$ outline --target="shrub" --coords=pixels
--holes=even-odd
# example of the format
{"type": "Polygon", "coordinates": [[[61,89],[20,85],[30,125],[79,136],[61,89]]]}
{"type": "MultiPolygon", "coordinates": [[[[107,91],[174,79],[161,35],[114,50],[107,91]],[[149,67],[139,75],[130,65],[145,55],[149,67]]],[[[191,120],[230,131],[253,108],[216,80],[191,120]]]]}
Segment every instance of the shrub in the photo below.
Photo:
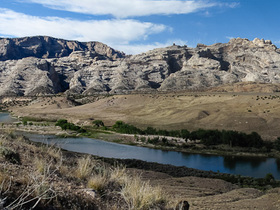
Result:
{"type": "Polygon", "coordinates": [[[22,121],[23,125],[27,125],[28,123],[28,121],[26,120],[24,120],[22,121]]]}
{"type": "Polygon", "coordinates": [[[152,135],[157,133],[157,130],[156,129],[151,127],[147,127],[147,128],[144,132],[145,134],[152,135]]]}
{"type": "Polygon", "coordinates": [[[21,163],[19,153],[17,153],[14,151],[10,149],[3,147],[1,149],[0,147],[0,151],[2,155],[5,159],[6,160],[14,164],[19,164],[21,163]]]}
{"type": "Polygon", "coordinates": [[[122,133],[133,134],[143,134],[143,131],[140,129],[132,125],[124,123],[123,121],[115,121],[117,122],[113,125],[113,129],[118,132],[122,133]]]}
{"type": "Polygon", "coordinates": [[[156,138],[148,139],[148,143],[152,144],[156,144],[159,143],[159,137],[154,137],[156,138]]]}
{"type": "Polygon", "coordinates": [[[168,142],[167,138],[162,138],[162,142],[163,144],[167,144],[168,142]]]}
{"type": "Polygon", "coordinates": [[[266,176],[264,178],[264,180],[268,183],[276,181],[275,180],[274,176],[270,173],[266,174],[266,176]]]}
{"type": "Polygon", "coordinates": [[[65,119],[61,119],[57,121],[55,125],[61,127],[63,131],[64,130],[68,130],[67,129],[79,132],[80,133],[85,133],[86,131],[85,129],[81,128],[82,127],[76,125],[72,123],[70,123],[66,120],[65,119]]]}
{"type": "Polygon", "coordinates": [[[107,177],[101,174],[97,174],[93,176],[89,179],[87,186],[88,186],[88,187],[100,192],[103,191],[108,181],[107,177]]]}
{"type": "Polygon", "coordinates": [[[75,172],[76,177],[82,179],[84,179],[88,177],[92,173],[94,165],[93,167],[92,162],[90,155],[89,157],[88,155],[85,159],[84,157],[78,160],[77,164],[77,168],[75,172]]]}
{"type": "Polygon", "coordinates": [[[138,175],[134,177],[128,179],[124,185],[121,190],[121,194],[127,204],[129,209],[156,209],[158,208],[155,208],[160,206],[166,202],[166,199],[164,194],[161,188],[157,187],[153,187],[148,183],[150,182],[143,182],[138,175]]]}
{"type": "Polygon", "coordinates": [[[59,119],[56,123],[55,125],[57,126],[61,126],[60,127],[69,122],[65,119],[59,119]]]}
{"type": "Polygon", "coordinates": [[[276,150],[280,151],[280,137],[278,137],[274,143],[273,145],[276,150]]]}
{"type": "Polygon", "coordinates": [[[102,120],[96,120],[92,122],[95,126],[95,127],[99,128],[100,127],[104,127],[105,126],[102,120]]]}

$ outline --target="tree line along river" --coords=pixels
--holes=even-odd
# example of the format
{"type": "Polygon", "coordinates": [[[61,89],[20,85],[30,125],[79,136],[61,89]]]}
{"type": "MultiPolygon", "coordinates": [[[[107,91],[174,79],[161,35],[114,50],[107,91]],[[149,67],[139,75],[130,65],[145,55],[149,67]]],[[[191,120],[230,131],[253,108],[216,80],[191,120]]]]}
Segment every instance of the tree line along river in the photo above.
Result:
{"type": "MultiPolygon", "coordinates": [[[[171,151],[166,151],[142,147],[119,144],[100,140],[82,137],[75,138],[71,137],[61,138],[54,135],[47,135],[27,133],[25,131],[24,135],[33,141],[48,144],[54,144],[57,146],[70,151],[90,154],[103,157],[126,159],[136,159],[164,164],[169,164],[177,166],[184,166],[202,170],[249,176],[260,178],[264,177],[267,173],[271,173],[276,179],[280,180],[280,160],[275,158],[255,157],[218,156],[214,155],[193,154],[171,151]]],[[[0,113],[0,122],[5,123],[11,123],[16,120],[7,113],[0,113]]]]}

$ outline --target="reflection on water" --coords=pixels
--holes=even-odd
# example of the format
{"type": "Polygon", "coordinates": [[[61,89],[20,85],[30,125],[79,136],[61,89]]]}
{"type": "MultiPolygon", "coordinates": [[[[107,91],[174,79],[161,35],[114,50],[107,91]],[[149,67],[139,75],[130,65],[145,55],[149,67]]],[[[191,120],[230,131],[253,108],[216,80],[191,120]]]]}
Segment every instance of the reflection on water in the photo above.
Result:
{"type": "Polygon", "coordinates": [[[6,123],[10,123],[15,122],[18,120],[15,118],[11,117],[9,113],[0,113],[0,122],[6,123]]]}
{"type": "Polygon", "coordinates": [[[247,157],[229,156],[225,156],[224,159],[224,166],[227,168],[231,169],[235,169],[237,166],[237,164],[242,165],[250,165],[250,167],[254,169],[254,168],[258,168],[263,162],[266,162],[267,158],[261,157],[256,158],[252,157],[247,157]]]}
{"type": "Polygon", "coordinates": [[[280,159],[276,159],[276,163],[278,171],[279,173],[280,171],[280,159]]]}
{"type": "Polygon", "coordinates": [[[60,147],[67,150],[72,151],[91,154],[104,157],[127,159],[138,159],[151,162],[156,162],[164,164],[169,164],[177,166],[185,166],[187,167],[210,171],[217,171],[225,173],[238,174],[247,176],[258,177],[258,178],[263,177],[268,173],[272,173],[276,179],[280,179],[280,161],[273,158],[245,157],[228,157],[211,155],[189,154],[171,151],[165,151],[141,147],[125,145],[109,142],[87,138],[60,138],[50,135],[42,135],[25,133],[25,135],[31,139],[29,140],[50,144],[55,144],[60,147]]]}

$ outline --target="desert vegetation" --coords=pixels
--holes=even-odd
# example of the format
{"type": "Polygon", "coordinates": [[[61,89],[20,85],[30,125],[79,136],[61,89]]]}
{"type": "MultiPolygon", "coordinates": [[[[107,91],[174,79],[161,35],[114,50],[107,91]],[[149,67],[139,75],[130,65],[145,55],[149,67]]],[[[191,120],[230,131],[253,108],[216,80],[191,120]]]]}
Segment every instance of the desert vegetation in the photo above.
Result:
{"type": "MultiPolygon", "coordinates": [[[[210,206],[212,201],[208,204],[204,203],[205,198],[200,197],[189,199],[189,189],[193,187],[195,192],[207,197],[218,194],[222,197],[221,191],[217,190],[210,193],[205,191],[205,186],[194,187],[204,179],[224,181],[236,187],[243,187],[245,193],[248,187],[258,189],[258,195],[268,192],[276,192],[279,182],[270,174],[261,179],[209,172],[203,172],[193,169],[169,166],[133,160],[109,160],[83,155],[62,151],[53,147],[39,145],[29,142],[26,138],[18,137],[11,132],[7,134],[2,133],[1,148],[1,162],[3,162],[1,172],[1,198],[5,200],[3,206],[21,205],[27,208],[47,206],[55,208],[73,208],[98,209],[147,209],[152,208],[163,209],[167,208],[173,209],[178,201],[170,202],[169,196],[176,196],[179,190],[183,194],[181,198],[187,198],[192,207],[210,206]],[[143,182],[142,175],[131,174],[131,168],[138,168],[143,173],[165,173],[173,177],[185,177],[174,183],[168,183],[167,179],[163,179],[161,186],[156,185],[159,177],[147,179],[143,182]],[[185,179],[195,179],[192,177],[201,177],[199,181],[191,182],[186,191],[180,188],[185,179]],[[144,195],[131,190],[131,186],[141,186],[138,191],[143,191],[144,195]],[[171,191],[172,187],[178,188],[177,192],[171,191]],[[17,202],[24,200],[24,204],[17,202]],[[8,177],[13,177],[12,181],[8,177]],[[21,177],[17,176],[20,172],[21,177]]],[[[210,129],[194,129],[190,130],[184,129],[177,130],[157,128],[150,126],[145,128],[119,120],[113,124],[108,124],[94,117],[87,126],[76,125],[66,120],[51,122],[31,120],[33,118],[25,118],[26,125],[20,124],[20,128],[39,130],[41,125],[51,125],[52,129],[60,127],[63,131],[68,130],[72,134],[86,135],[90,136],[96,133],[117,134],[124,134],[129,133],[141,144],[145,146],[156,145],[165,146],[169,149],[177,149],[192,148],[194,142],[199,145],[197,149],[202,151],[202,144],[209,148],[213,148],[225,143],[228,147],[235,147],[243,142],[226,141],[226,135],[240,138],[257,139],[252,143],[258,145],[253,149],[269,148],[273,150],[279,148],[280,140],[269,143],[260,139],[258,133],[245,133],[237,131],[210,129]],[[181,145],[177,144],[176,138],[185,139],[181,145]],[[86,130],[79,134],[79,128],[86,130]],[[153,137],[143,138],[149,135],[153,137]]],[[[236,205],[239,198],[233,198],[236,205]]],[[[256,112],[254,106],[251,111],[256,112]]],[[[252,148],[245,146],[246,150],[252,148]]],[[[4,128],[9,127],[4,124],[4,128]]]]}
{"type": "Polygon", "coordinates": [[[81,127],[69,122],[65,119],[61,119],[57,121],[55,125],[60,127],[64,130],[68,129],[71,130],[76,131],[80,133],[82,133],[86,132],[85,129],[81,128],[81,127]]]}
{"type": "Polygon", "coordinates": [[[33,143],[24,137],[15,135],[12,131],[8,133],[1,132],[0,137],[0,195],[1,207],[5,209],[30,209],[35,208],[70,209],[134,209],[167,208],[170,203],[167,196],[159,187],[150,186],[149,182],[141,180],[140,175],[129,174],[124,166],[112,166],[94,158],[88,155],[82,155],[65,152],[59,149],[49,145],[42,145],[33,143]]]}

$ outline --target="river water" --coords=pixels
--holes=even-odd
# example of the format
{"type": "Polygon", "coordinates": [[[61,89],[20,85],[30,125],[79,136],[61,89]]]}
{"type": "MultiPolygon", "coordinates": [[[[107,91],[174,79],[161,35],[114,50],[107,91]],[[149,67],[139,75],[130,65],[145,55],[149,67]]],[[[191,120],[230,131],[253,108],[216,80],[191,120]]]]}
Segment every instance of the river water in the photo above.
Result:
{"type": "Polygon", "coordinates": [[[202,170],[220,172],[234,174],[238,174],[246,176],[250,176],[259,178],[263,177],[268,173],[272,173],[276,179],[280,179],[280,162],[273,158],[239,157],[221,156],[209,155],[193,154],[181,153],[183,152],[166,151],[155,149],[120,144],[82,137],[76,138],[61,138],[51,135],[25,134],[30,140],[50,144],[54,144],[66,150],[90,154],[103,157],[127,159],[137,159],[151,162],[155,162],[165,164],[169,164],[177,166],[185,166],[191,168],[201,169],[202,170]]]}
{"type": "MultiPolygon", "coordinates": [[[[93,139],[81,137],[77,138],[73,138],[69,137],[65,138],[60,138],[54,135],[42,135],[38,134],[24,133],[30,140],[47,144],[53,144],[67,150],[77,152],[85,153],[103,157],[127,159],[137,159],[151,162],[155,162],[165,164],[169,164],[177,166],[185,166],[190,168],[194,168],[202,170],[234,174],[238,174],[246,176],[250,176],[259,178],[263,177],[268,173],[272,173],[276,179],[280,180],[280,160],[273,158],[247,157],[218,156],[212,155],[190,154],[179,152],[169,151],[133,146],[125,145],[93,139]]],[[[3,119],[7,120],[7,116],[0,112],[0,122],[3,119]]]]}
{"type": "Polygon", "coordinates": [[[9,113],[0,113],[0,122],[6,123],[10,123],[18,121],[16,118],[11,117],[9,113]]]}

